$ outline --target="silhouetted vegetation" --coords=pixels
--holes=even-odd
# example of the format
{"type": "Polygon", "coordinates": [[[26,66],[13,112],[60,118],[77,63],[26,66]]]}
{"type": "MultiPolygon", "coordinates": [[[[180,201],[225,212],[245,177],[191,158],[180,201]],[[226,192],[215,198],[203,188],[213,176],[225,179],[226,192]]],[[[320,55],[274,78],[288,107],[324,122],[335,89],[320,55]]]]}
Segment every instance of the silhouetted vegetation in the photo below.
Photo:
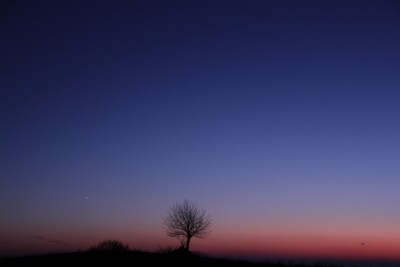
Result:
{"type": "Polygon", "coordinates": [[[131,250],[121,242],[116,240],[106,240],[90,248],[88,251],[80,252],[53,254],[15,258],[0,259],[0,266],[4,267],[33,266],[39,266],[43,267],[58,266],[62,267],[69,266],[85,267],[92,266],[120,266],[124,267],[131,266],[140,267],[161,266],[190,267],[284,267],[304,267],[308,266],[329,267],[334,265],[320,265],[290,264],[266,262],[260,263],[249,261],[218,258],[208,257],[191,252],[184,248],[172,249],[161,249],[157,252],[148,252],[137,250],[131,250]]]}
{"type": "Polygon", "coordinates": [[[201,209],[195,204],[187,200],[184,200],[183,203],[177,203],[168,210],[167,215],[164,219],[163,223],[166,228],[166,232],[168,236],[172,237],[176,237],[180,239],[181,243],[181,247],[189,250],[190,241],[192,237],[202,238],[206,237],[210,233],[209,229],[211,225],[211,217],[207,214],[205,210],[201,209]]]}
{"type": "Polygon", "coordinates": [[[99,243],[99,244],[94,246],[89,249],[89,251],[94,252],[125,252],[129,251],[129,246],[124,244],[121,242],[117,240],[106,240],[99,243]]]}

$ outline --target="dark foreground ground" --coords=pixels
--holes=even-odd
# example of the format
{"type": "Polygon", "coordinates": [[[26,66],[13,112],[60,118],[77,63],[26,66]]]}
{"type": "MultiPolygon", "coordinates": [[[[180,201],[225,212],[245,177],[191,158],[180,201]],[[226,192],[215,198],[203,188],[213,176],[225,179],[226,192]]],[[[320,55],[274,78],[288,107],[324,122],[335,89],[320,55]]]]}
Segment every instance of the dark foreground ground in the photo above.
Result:
{"type": "Polygon", "coordinates": [[[93,266],[99,267],[102,266],[127,266],[132,267],[165,266],[211,267],[215,266],[222,267],[302,267],[310,266],[321,267],[342,266],[340,265],[312,264],[310,265],[294,263],[293,264],[287,263],[256,262],[216,258],[209,257],[187,252],[182,250],[170,251],[157,253],[138,251],[107,251],[95,252],[91,251],[57,254],[0,259],[0,266],[4,267],[9,266],[39,266],[43,267],[52,266],[86,266],[84,267],[93,266]]]}

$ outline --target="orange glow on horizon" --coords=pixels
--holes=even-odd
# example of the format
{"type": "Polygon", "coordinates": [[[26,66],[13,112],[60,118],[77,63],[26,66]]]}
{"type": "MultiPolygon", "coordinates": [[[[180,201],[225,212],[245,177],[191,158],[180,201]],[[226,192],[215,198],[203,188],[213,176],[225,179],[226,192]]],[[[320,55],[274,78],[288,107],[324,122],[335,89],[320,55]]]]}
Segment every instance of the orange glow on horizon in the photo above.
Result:
{"type": "Polygon", "coordinates": [[[315,259],[378,260],[400,260],[400,238],[395,235],[393,229],[383,228],[387,231],[379,231],[366,227],[357,231],[355,227],[340,227],[318,226],[304,228],[300,227],[289,230],[285,229],[276,229],[271,233],[252,230],[257,228],[249,227],[247,232],[235,232],[227,229],[223,232],[216,233],[210,237],[208,241],[202,241],[195,245],[196,249],[212,254],[219,255],[231,255],[239,257],[254,258],[315,259]]]}
{"type": "MultiPolygon", "coordinates": [[[[277,259],[304,259],[361,260],[400,260],[400,238],[395,235],[396,227],[374,227],[366,225],[357,228],[353,225],[326,225],[296,224],[291,225],[287,224],[280,227],[262,227],[255,224],[238,226],[222,227],[224,225],[215,225],[210,236],[204,239],[193,239],[191,245],[192,250],[212,255],[239,258],[277,259]]],[[[156,251],[160,248],[177,247],[180,242],[176,239],[167,237],[161,228],[155,226],[143,227],[133,227],[122,224],[120,228],[93,228],[84,230],[73,227],[54,233],[39,230],[38,234],[53,239],[65,241],[68,245],[63,246],[32,238],[30,233],[35,231],[28,231],[16,234],[8,233],[0,243],[0,247],[7,247],[9,254],[36,254],[52,252],[64,252],[80,250],[85,250],[101,241],[108,239],[117,239],[127,244],[133,249],[140,249],[148,251],[156,251]]]]}

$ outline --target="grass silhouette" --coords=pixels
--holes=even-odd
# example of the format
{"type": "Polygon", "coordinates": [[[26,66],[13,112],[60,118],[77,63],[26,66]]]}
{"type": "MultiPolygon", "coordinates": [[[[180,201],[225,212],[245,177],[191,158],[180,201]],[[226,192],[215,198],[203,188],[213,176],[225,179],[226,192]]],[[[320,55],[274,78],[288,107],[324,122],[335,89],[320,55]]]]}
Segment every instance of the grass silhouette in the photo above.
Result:
{"type": "Polygon", "coordinates": [[[218,258],[201,255],[182,248],[172,249],[161,249],[156,252],[150,252],[138,250],[132,250],[121,242],[116,240],[106,240],[93,247],[86,251],[78,252],[52,254],[0,259],[0,266],[40,266],[44,267],[57,266],[63,267],[66,266],[74,266],[83,267],[94,266],[98,267],[105,266],[123,266],[148,267],[152,266],[201,267],[282,267],[304,267],[308,266],[329,267],[339,265],[330,265],[316,264],[312,265],[300,264],[292,264],[265,262],[256,262],[223,258],[218,258]]]}

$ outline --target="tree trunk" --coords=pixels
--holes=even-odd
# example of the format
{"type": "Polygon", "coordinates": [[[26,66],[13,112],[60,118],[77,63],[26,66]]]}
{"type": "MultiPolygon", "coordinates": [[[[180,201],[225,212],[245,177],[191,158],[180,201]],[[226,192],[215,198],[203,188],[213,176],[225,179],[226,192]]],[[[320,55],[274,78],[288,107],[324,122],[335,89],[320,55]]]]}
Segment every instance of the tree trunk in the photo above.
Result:
{"type": "Polygon", "coordinates": [[[186,250],[189,251],[190,240],[191,238],[189,235],[186,239],[186,250]]]}

